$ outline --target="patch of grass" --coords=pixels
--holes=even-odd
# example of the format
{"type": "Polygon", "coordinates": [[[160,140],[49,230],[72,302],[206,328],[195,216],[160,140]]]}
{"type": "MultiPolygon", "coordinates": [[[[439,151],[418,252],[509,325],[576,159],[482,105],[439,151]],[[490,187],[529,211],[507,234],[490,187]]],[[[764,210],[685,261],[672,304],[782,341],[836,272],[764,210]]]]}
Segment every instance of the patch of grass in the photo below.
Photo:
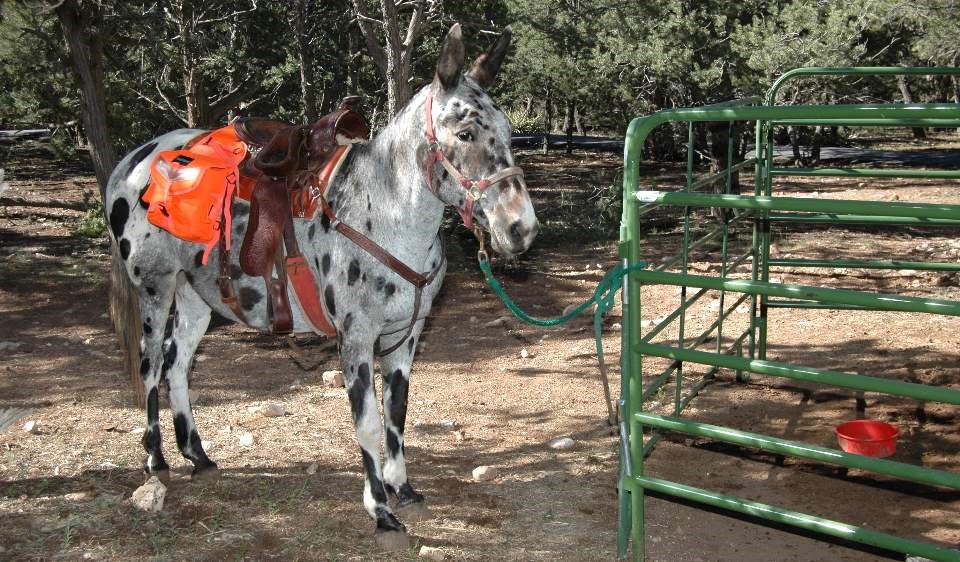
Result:
{"type": "Polygon", "coordinates": [[[83,217],[81,217],[76,227],[72,232],[72,235],[90,238],[104,238],[107,232],[104,208],[102,203],[98,197],[94,197],[90,193],[85,191],[83,195],[86,208],[83,217]]]}

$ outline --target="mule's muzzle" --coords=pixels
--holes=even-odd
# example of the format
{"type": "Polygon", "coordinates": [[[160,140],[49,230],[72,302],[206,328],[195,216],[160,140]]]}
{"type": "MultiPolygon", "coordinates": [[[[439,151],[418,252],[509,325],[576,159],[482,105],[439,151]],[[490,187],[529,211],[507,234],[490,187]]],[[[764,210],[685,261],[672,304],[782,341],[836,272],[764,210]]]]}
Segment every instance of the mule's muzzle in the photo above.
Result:
{"type": "Polygon", "coordinates": [[[540,227],[539,222],[535,219],[531,224],[526,225],[520,220],[513,222],[508,229],[508,243],[510,247],[510,252],[515,255],[525,252],[529,248],[539,232],[540,227]]]}

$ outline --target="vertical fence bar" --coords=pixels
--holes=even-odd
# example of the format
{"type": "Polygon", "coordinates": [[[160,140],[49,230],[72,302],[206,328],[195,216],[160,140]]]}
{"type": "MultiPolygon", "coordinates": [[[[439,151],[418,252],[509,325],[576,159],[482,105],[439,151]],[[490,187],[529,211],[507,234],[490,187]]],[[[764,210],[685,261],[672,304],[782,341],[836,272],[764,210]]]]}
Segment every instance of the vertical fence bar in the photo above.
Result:
{"type": "MultiPolygon", "coordinates": [[[[688,125],[687,160],[685,186],[685,192],[691,192],[693,183],[693,173],[695,150],[694,122],[691,121],[688,125]]],[[[681,270],[683,274],[687,274],[688,270],[690,238],[690,207],[684,207],[683,212],[684,227],[681,254],[681,270]]],[[[680,306],[681,312],[678,327],[678,347],[683,348],[684,346],[686,315],[686,287],[681,285],[680,300],[680,306]]],[[[675,400],[674,405],[675,415],[679,417],[681,410],[683,371],[684,365],[680,362],[676,371],[675,380],[675,400]]]]}

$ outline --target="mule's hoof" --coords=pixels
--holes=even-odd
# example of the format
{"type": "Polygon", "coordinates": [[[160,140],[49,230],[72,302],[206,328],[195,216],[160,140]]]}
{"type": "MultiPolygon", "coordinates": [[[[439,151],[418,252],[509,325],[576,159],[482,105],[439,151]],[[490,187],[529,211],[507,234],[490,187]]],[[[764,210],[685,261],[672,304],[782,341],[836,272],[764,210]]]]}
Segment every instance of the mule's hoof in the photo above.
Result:
{"type": "Polygon", "coordinates": [[[402,531],[378,531],[375,536],[378,546],[382,549],[389,552],[401,552],[410,549],[410,540],[408,534],[402,531]]]}
{"type": "Polygon", "coordinates": [[[215,466],[211,466],[198,470],[194,470],[191,477],[191,482],[202,484],[212,484],[217,482],[220,478],[220,472],[219,468],[215,466]]]}
{"type": "Polygon", "coordinates": [[[149,472],[145,473],[144,482],[148,481],[151,477],[156,476],[164,485],[168,487],[170,486],[171,478],[169,469],[157,470],[159,471],[149,472]]]}
{"type": "Polygon", "coordinates": [[[394,513],[404,522],[418,522],[431,519],[435,516],[423,501],[413,502],[404,505],[399,505],[394,509],[394,513]]]}

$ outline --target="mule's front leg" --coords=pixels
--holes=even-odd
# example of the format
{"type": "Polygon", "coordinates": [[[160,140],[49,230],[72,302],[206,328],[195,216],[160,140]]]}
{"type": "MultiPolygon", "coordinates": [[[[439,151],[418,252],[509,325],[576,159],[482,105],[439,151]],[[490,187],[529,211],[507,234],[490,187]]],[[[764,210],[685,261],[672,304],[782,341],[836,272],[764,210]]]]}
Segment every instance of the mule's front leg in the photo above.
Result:
{"type": "Polygon", "coordinates": [[[380,539],[387,542],[402,542],[406,540],[405,528],[393,514],[387,504],[387,496],[383,481],[380,459],[380,447],[383,433],[377,403],[375,387],[373,379],[373,343],[344,341],[340,351],[342,367],[349,396],[357,440],[361,450],[365,476],[363,500],[366,509],[376,522],[376,529],[380,539]]]}
{"type": "Polygon", "coordinates": [[[411,486],[406,470],[405,461],[404,431],[407,412],[409,383],[413,359],[416,349],[416,342],[423,326],[423,321],[419,321],[407,339],[394,351],[381,359],[381,370],[384,379],[383,408],[384,425],[386,433],[385,446],[384,477],[386,489],[397,498],[397,508],[404,511],[403,515],[422,518],[430,515],[423,505],[424,497],[411,486]]]}

